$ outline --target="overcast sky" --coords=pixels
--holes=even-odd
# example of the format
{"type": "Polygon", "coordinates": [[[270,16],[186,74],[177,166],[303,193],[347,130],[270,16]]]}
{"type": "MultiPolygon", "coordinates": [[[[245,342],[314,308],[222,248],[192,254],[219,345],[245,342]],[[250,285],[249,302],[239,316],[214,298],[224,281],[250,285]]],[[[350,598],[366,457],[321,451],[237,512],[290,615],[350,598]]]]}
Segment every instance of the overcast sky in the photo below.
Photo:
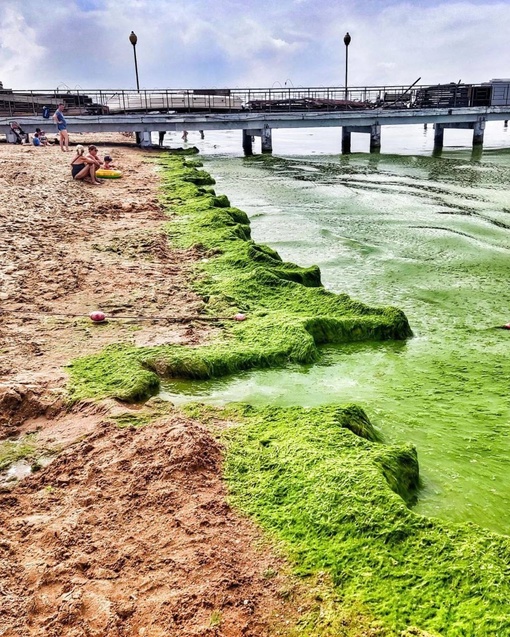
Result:
{"type": "Polygon", "coordinates": [[[136,88],[132,45],[128,38],[132,29],[138,36],[137,52],[140,88],[169,88],[307,86],[342,86],[344,81],[345,65],[344,34],[349,30],[352,39],[349,49],[349,86],[411,84],[421,76],[420,83],[457,82],[475,83],[510,76],[510,0],[475,0],[462,2],[443,0],[186,0],[0,0],[0,78],[5,88],[21,89],[76,88],[136,88]]]}

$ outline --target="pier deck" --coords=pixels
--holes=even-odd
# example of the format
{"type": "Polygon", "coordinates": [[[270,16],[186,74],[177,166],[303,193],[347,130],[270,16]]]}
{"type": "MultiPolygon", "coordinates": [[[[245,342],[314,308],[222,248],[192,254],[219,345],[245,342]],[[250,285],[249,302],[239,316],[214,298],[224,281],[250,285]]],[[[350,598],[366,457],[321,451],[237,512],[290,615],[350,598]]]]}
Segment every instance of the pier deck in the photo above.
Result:
{"type": "MultiPolygon", "coordinates": [[[[203,113],[147,114],[143,113],[108,115],[90,115],[66,116],[69,132],[117,132],[199,130],[234,130],[270,128],[297,128],[393,125],[409,125],[437,123],[442,124],[471,124],[481,119],[485,121],[510,120],[510,106],[502,107],[471,107],[452,109],[407,109],[395,110],[373,109],[368,110],[323,112],[319,111],[203,113]]],[[[27,115],[15,118],[9,117],[0,117],[0,133],[6,134],[9,130],[10,124],[14,119],[29,133],[34,132],[36,127],[49,128],[53,127],[53,121],[44,119],[40,116],[27,115]]]]}
{"type": "MultiPolygon", "coordinates": [[[[262,152],[272,152],[271,130],[277,128],[299,128],[334,127],[342,129],[342,152],[350,153],[350,135],[354,132],[368,133],[370,137],[370,150],[375,153],[380,149],[381,126],[434,124],[435,130],[434,144],[436,148],[442,148],[444,131],[448,128],[465,128],[473,130],[473,145],[482,145],[485,122],[510,119],[510,104],[501,106],[475,106],[435,108],[388,107],[383,103],[379,107],[361,108],[346,110],[326,110],[322,108],[301,110],[235,110],[223,112],[141,112],[92,115],[88,114],[66,115],[69,133],[104,132],[134,132],[142,146],[151,145],[151,133],[156,132],[224,130],[240,130],[243,134],[243,148],[247,155],[252,154],[252,141],[255,136],[261,137],[262,152]]],[[[0,117],[0,134],[9,135],[11,122],[16,121],[28,134],[34,134],[36,127],[52,129],[54,125],[52,119],[45,119],[39,113],[0,117]]]]}

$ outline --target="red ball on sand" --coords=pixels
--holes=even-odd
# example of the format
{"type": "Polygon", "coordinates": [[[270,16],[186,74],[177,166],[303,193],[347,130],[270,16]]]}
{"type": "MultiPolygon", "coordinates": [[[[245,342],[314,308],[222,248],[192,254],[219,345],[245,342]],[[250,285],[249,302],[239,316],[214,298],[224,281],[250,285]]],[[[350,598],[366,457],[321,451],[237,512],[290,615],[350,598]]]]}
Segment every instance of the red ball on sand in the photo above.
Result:
{"type": "Polygon", "coordinates": [[[235,320],[240,321],[244,321],[246,318],[245,314],[239,313],[234,316],[234,318],[235,320]]]}
{"type": "Polygon", "coordinates": [[[89,316],[92,321],[95,322],[103,322],[106,318],[104,313],[100,311],[92,311],[89,316]]]}

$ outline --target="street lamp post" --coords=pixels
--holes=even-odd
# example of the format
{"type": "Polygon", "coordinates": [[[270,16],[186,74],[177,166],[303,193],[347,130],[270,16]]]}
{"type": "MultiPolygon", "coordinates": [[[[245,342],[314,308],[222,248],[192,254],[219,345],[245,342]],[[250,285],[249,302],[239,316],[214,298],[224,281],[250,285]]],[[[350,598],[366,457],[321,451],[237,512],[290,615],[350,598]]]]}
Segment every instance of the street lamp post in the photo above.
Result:
{"type": "Polygon", "coordinates": [[[344,43],[346,48],[345,63],[345,100],[349,99],[348,98],[348,48],[351,41],[351,37],[348,31],[344,37],[344,43]]]}
{"type": "Polygon", "coordinates": [[[136,50],[137,38],[136,34],[132,31],[129,37],[130,41],[133,46],[134,58],[135,69],[136,79],[137,90],[139,93],[139,83],[138,72],[137,63],[136,50]]]}

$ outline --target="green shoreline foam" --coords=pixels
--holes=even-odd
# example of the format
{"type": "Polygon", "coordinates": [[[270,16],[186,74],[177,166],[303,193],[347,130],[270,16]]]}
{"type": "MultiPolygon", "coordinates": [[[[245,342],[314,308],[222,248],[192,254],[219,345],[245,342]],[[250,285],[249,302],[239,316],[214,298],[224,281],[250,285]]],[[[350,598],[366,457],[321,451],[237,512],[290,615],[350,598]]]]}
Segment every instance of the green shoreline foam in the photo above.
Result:
{"type": "MultiPolygon", "coordinates": [[[[226,473],[234,504],[252,516],[283,546],[301,575],[330,573],[338,600],[376,618],[373,635],[420,635],[422,629],[449,637],[510,635],[509,600],[510,540],[469,524],[449,525],[414,514],[406,505],[414,500],[419,482],[416,452],[411,445],[382,445],[360,408],[331,406],[314,409],[234,406],[221,410],[194,405],[186,407],[189,413],[205,421],[224,418],[235,424],[226,435],[226,473]]],[[[249,317],[243,322],[226,321],[216,340],[200,347],[164,346],[143,349],[121,344],[109,347],[99,354],[76,360],[69,367],[72,399],[112,397],[127,401],[138,401],[158,392],[160,377],[209,378],[251,368],[283,365],[289,361],[309,363],[318,359],[321,344],[370,339],[404,339],[412,334],[404,313],[394,308],[370,308],[343,295],[331,294],[320,285],[320,271],[282,262],[275,251],[251,242],[248,216],[207,188],[213,182],[208,174],[172,156],[164,161],[164,199],[173,218],[166,228],[171,242],[177,247],[200,249],[204,258],[197,268],[194,287],[205,299],[205,312],[212,316],[231,316],[240,311],[249,317]]],[[[303,619],[298,635],[360,635],[320,612],[317,621],[303,619]]]]}

